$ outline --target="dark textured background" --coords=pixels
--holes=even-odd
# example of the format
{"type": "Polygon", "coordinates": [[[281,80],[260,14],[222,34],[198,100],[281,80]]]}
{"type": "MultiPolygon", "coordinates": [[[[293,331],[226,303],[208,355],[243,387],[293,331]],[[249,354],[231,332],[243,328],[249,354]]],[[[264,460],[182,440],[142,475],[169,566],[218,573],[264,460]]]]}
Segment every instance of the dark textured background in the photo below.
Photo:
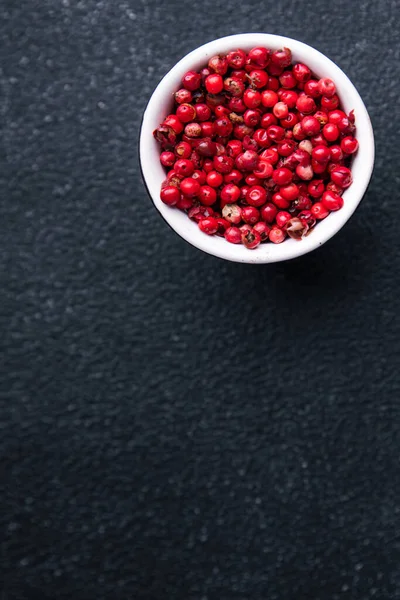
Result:
{"type": "Polygon", "coordinates": [[[1,600],[344,600],[400,598],[400,539],[399,216],[399,8],[397,0],[270,2],[157,2],[153,0],[0,0],[1,363],[1,600]],[[216,36],[257,29],[299,38],[335,59],[358,87],[371,114],[377,141],[376,169],[368,194],[349,224],[320,250],[291,263],[253,267],[222,262],[193,249],[177,238],[155,213],[140,181],[136,144],[141,115],[149,95],[164,73],[186,52],[216,36]]]}

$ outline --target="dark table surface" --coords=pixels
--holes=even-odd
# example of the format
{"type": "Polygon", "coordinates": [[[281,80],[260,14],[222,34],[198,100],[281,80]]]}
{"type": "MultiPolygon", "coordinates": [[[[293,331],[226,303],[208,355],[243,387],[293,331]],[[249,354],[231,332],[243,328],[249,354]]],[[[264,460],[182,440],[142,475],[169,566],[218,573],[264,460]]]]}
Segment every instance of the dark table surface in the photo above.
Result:
{"type": "Polygon", "coordinates": [[[269,2],[157,2],[153,0],[3,0],[0,5],[1,359],[1,600],[207,600],[400,599],[400,554],[399,201],[399,6],[396,0],[269,2]],[[255,267],[224,262],[201,253],[176,237],[154,211],[142,185],[137,160],[137,137],[142,111],[155,85],[178,58],[200,44],[225,34],[258,30],[283,34],[313,45],[337,62],[357,85],[373,119],[377,148],[376,168],[369,192],[348,225],[320,250],[290,263],[255,267]]]}

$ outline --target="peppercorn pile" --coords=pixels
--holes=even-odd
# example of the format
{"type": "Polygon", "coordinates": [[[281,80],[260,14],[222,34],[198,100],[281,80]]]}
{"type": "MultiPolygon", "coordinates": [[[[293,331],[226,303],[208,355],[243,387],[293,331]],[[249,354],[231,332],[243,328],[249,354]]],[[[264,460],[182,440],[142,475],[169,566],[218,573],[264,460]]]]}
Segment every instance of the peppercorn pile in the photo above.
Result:
{"type": "Polygon", "coordinates": [[[186,212],[205,234],[224,236],[227,241],[253,249],[265,242],[282,243],[287,236],[299,240],[308,235],[317,222],[343,206],[342,193],[352,184],[351,158],[358,148],[355,132],[355,118],[352,110],[347,116],[341,107],[334,82],[328,78],[316,79],[308,66],[302,63],[292,64],[292,53],[287,47],[273,52],[266,48],[256,47],[248,52],[238,49],[224,55],[214,56],[200,72],[190,71],[183,76],[181,89],[175,92],[175,109],[153,133],[161,147],[160,161],[167,170],[167,176],[162,185],[160,196],[164,203],[186,212]]]}

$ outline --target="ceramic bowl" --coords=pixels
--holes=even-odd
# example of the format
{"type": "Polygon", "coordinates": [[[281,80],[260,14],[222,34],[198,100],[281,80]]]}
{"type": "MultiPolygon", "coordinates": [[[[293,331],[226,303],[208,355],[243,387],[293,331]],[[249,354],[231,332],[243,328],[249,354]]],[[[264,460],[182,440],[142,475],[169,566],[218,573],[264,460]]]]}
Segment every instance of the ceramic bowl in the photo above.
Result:
{"type": "Polygon", "coordinates": [[[199,47],[182,58],[163,78],[152,95],[145,110],[141,129],[139,149],[141,169],[146,187],[154,205],[164,219],[179,236],[194,246],[207,253],[226,260],[247,263],[267,263],[288,260],[300,256],[318,248],[338,232],[345,224],[354,212],[364,195],[372,174],[374,161],[374,137],[370,119],[366,108],[356,88],[345,74],[334,62],[312,47],[296,40],[276,35],[261,33],[247,33],[220,38],[199,47]],[[335,82],[344,111],[354,110],[355,114],[359,149],[352,163],[353,184],[343,194],[344,206],[317,224],[310,235],[299,241],[288,238],[282,244],[264,243],[254,250],[250,250],[243,246],[230,244],[223,238],[216,236],[209,236],[200,231],[197,224],[191,221],[184,212],[166,205],[160,200],[160,186],[166,175],[165,170],[159,161],[160,148],[153,136],[153,132],[173,107],[173,93],[181,87],[181,78],[189,69],[197,70],[205,66],[211,56],[239,48],[247,51],[256,46],[264,46],[273,50],[285,47],[291,48],[294,62],[305,62],[318,77],[329,77],[335,82]]]}

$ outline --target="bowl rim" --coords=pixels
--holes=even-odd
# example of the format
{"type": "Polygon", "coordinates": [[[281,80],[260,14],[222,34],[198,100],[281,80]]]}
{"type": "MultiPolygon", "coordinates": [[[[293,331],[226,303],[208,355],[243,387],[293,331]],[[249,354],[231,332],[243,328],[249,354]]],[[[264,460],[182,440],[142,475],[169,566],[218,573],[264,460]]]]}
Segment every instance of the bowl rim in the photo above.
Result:
{"type": "Polygon", "coordinates": [[[142,176],[148,194],[154,206],[174,232],[191,245],[211,255],[230,261],[255,264],[262,264],[293,259],[312,251],[321,246],[337,233],[353,214],[366,192],[373,172],[375,153],[374,136],[370,117],[359,93],[349,78],[333,61],[316,49],[301,41],[278,35],[265,33],[244,33],[219,38],[195,48],[176,63],[163,77],[151,95],[143,114],[139,137],[139,163],[142,176]],[[184,73],[191,68],[195,68],[195,63],[205,64],[210,56],[228,51],[236,47],[250,48],[258,45],[263,45],[274,49],[285,46],[290,47],[296,61],[303,59],[315,72],[315,65],[321,66],[326,75],[332,77],[337,85],[342,104],[348,104],[354,107],[357,127],[357,137],[360,142],[359,150],[353,162],[352,171],[355,176],[352,186],[343,193],[345,204],[341,210],[330,214],[327,218],[317,224],[311,235],[299,242],[289,239],[281,244],[261,244],[256,250],[249,250],[242,245],[229,244],[223,237],[208,236],[200,231],[196,224],[189,220],[186,214],[164,204],[159,197],[160,177],[156,174],[165,173],[158,160],[153,162],[155,143],[159,154],[159,148],[152,135],[153,130],[159,125],[155,117],[160,111],[160,106],[165,106],[166,91],[172,94],[184,73]]]}

